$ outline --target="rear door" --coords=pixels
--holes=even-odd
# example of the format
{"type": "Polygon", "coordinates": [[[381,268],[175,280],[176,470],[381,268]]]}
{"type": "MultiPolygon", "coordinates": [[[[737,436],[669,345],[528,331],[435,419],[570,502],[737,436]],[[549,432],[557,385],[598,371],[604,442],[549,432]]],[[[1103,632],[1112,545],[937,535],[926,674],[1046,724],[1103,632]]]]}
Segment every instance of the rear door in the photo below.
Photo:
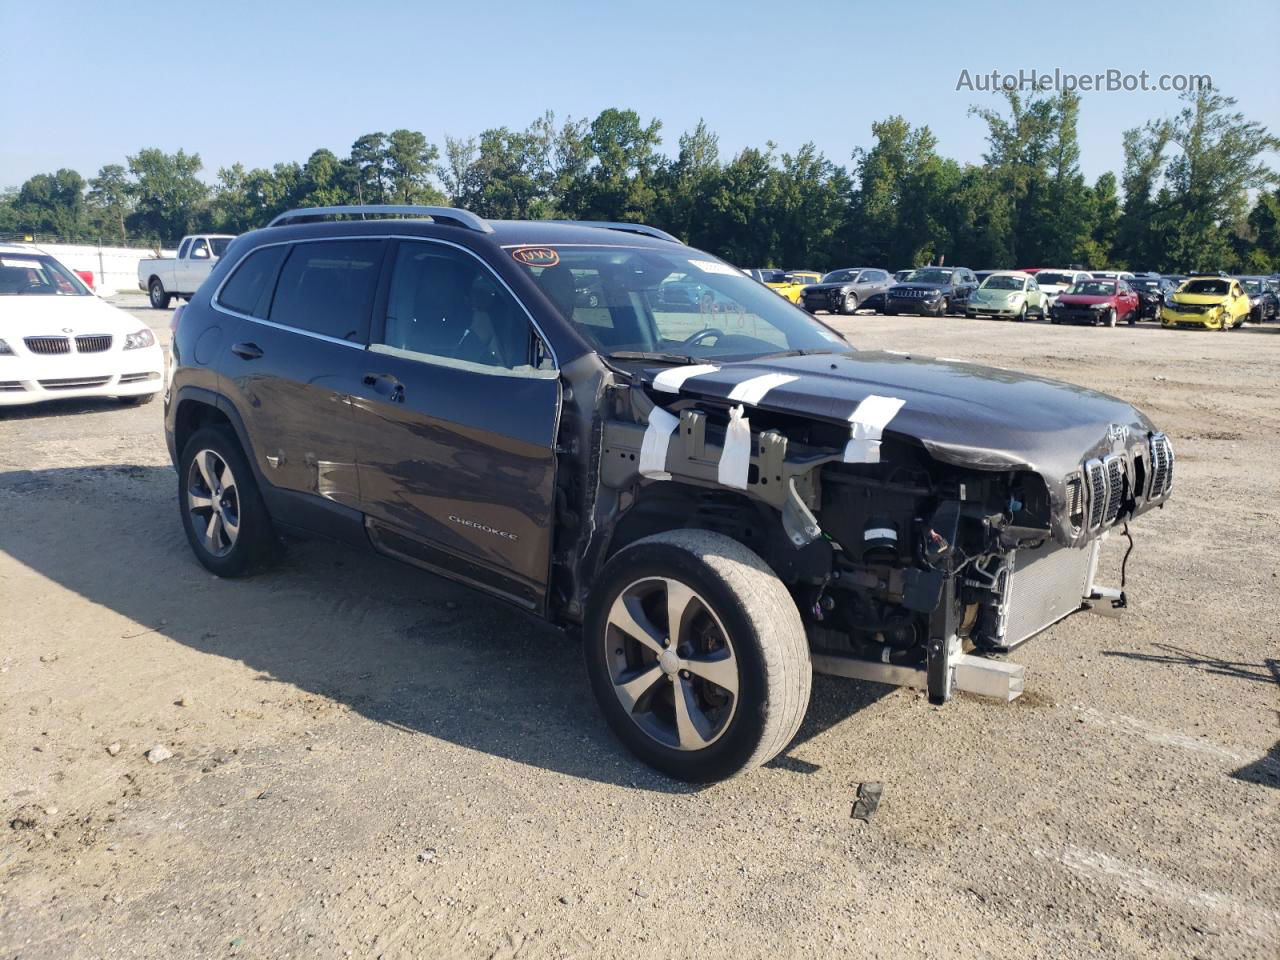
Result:
{"type": "Polygon", "coordinates": [[[241,318],[231,337],[230,355],[224,368],[224,389],[242,415],[261,473],[280,491],[325,499],[358,510],[359,492],[350,404],[364,372],[369,317],[387,241],[366,239],[333,239],[259,248],[239,264],[216,295],[215,307],[241,318]],[[240,292],[238,277],[270,268],[273,296],[263,298],[240,292]]]}
{"type": "Polygon", "coordinates": [[[376,306],[370,346],[352,404],[363,509],[371,538],[383,551],[491,591],[532,610],[543,610],[552,547],[556,436],[560,406],[559,376],[525,309],[493,271],[475,254],[443,240],[398,240],[376,306]]]}

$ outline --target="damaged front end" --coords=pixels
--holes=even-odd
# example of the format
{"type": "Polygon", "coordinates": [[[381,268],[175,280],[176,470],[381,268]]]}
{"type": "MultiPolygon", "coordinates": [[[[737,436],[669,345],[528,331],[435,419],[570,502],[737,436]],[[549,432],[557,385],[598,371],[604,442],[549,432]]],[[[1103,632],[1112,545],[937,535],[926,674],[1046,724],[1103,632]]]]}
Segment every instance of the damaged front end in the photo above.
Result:
{"type": "Polygon", "coordinates": [[[1095,424],[1015,423],[1001,436],[980,422],[993,416],[989,396],[967,417],[963,404],[930,410],[938,395],[918,389],[918,369],[903,372],[903,359],[860,357],[858,362],[888,364],[875,388],[855,377],[819,378],[811,370],[709,368],[675,378],[675,389],[655,389],[651,375],[611,388],[611,408],[599,433],[599,488],[613,496],[619,519],[609,532],[623,541],[672,525],[717,525],[755,549],[788,585],[809,628],[814,668],[820,672],[927,689],[932,702],[945,702],[956,688],[1008,700],[1023,692],[1023,667],[995,659],[1070,614],[1093,607],[1123,607],[1124,591],[1094,585],[1099,547],[1108,532],[1167,499],[1173,483],[1173,446],[1136,411],[1114,399],[1026,377],[1016,389],[1055,392],[1037,400],[1042,412],[1075,392],[1095,424]],[[980,442],[959,442],[965,423],[980,442]],[[1038,439],[1019,445],[1006,440],[1021,433],[1038,439]]]}

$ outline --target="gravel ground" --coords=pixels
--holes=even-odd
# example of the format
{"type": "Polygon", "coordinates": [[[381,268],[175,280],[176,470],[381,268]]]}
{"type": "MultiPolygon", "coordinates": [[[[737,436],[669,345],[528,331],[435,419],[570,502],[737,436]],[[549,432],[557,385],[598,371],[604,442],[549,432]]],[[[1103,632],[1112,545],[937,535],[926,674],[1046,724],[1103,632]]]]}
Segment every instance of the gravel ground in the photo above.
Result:
{"type": "MultiPolygon", "coordinates": [[[[1172,503],[1138,522],[1125,617],[1074,616],[1016,652],[1028,669],[1028,694],[1009,706],[964,696],[936,710],[918,692],[819,676],[807,723],[786,753],[764,770],[703,790],[667,782],[625,755],[596,715],[577,648],[495,603],[410,569],[323,543],[298,544],[275,570],[245,582],[213,579],[192,559],[179,526],[159,407],[70,402],[10,413],[0,422],[0,796],[0,956],[7,957],[831,957],[1265,957],[1280,955],[1280,722],[1277,463],[1280,459],[1280,325],[1219,334],[1139,328],[1091,329],[862,315],[835,321],[858,345],[969,359],[1042,373],[1105,390],[1137,403],[1175,438],[1180,473],[1172,503]],[[858,783],[883,781],[885,800],[869,824],[849,816],[858,783]],[[158,745],[173,756],[152,764],[145,754],[158,745]]],[[[167,316],[123,300],[165,338],[167,316]]],[[[1114,577],[1120,545],[1108,543],[1104,567],[1114,577]]]]}

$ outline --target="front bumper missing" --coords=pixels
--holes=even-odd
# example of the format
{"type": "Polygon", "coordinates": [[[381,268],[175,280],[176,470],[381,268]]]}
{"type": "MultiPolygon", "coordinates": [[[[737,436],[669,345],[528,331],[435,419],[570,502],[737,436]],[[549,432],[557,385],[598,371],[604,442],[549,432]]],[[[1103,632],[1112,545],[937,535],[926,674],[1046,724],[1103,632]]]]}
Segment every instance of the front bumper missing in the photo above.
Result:
{"type": "MultiPolygon", "coordinates": [[[[964,641],[956,634],[952,581],[948,582],[937,611],[931,617],[926,663],[921,667],[891,664],[826,651],[819,635],[812,637],[819,649],[811,655],[814,672],[925,690],[933,704],[944,704],[957,690],[1009,703],[1025,691],[1026,666],[964,651],[964,641]]],[[[1075,612],[1089,611],[1118,616],[1123,603],[1123,592],[1094,584],[1100,539],[1082,549],[1054,548],[1019,567],[1016,556],[1009,560],[1010,571],[1005,592],[1005,650],[1017,646],[1075,612]]]]}

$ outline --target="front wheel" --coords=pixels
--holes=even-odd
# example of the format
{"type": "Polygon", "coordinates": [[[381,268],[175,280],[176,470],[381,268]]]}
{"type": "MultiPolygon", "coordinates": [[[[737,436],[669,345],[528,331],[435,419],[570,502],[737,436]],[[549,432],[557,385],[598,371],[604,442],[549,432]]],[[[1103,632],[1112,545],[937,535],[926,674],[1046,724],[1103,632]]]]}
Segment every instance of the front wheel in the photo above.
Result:
{"type": "Polygon", "coordinates": [[[1113,328],[1116,326],[1118,318],[1118,312],[1116,308],[1112,308],[1109,312],[1106,318],[1106,326],[1113,328]]]}
{"type": "Polygon", "coordinates": [[[859,306],[858,298],[855,293],[849,293],[845,298],[842,305],[841,312],[846,315],[850,315],[855,314],[859,306]]]}
{"type": "Polygon", "coordinates": [[[171,295],[165,292],[162,282],[157,278],[153,278],[149,286],[149,297],[151,306],[156,309],[167,309],[171,300],[171,295]]]}
{"type": "Polygon", "coordinates": [[[730,777],[767,762],[784,749],[797,732],[808,705],[813,676],[804,628],[795,604],[784,585],[758,555],[740,543],[719,533],[692,529],[660,533],[627,546],[608,562],[593,590],[587,612],[584,635],[586,667],[595,696],[612,730],[637,757],[672,777],[693,782],[710,782],[730,777]]]}
{"type": "Polygon", "coordinates": [[[273,541],[272,526],[251,468],[234,435],[227,428],[207,427],[197,431],[186,444],[179,461],[179,504],[184,530],[193,551],[202,565],[220,577],[237,577],[248,573],[255,563],[267,555],[273,541]]]}
{"type": "Polygon", "coordinates": [[[145,394],[117,397],[117,402],[123,405],[144,405],[153,402],[159,393],[148,393],[145,394]]]}
{"type": "Polygon", "coordinates": [[[1027,320],[1028,312],[1025,302],[1021,307],[1016,319],[1017,322],[1024,322],[1027,320]]]}

